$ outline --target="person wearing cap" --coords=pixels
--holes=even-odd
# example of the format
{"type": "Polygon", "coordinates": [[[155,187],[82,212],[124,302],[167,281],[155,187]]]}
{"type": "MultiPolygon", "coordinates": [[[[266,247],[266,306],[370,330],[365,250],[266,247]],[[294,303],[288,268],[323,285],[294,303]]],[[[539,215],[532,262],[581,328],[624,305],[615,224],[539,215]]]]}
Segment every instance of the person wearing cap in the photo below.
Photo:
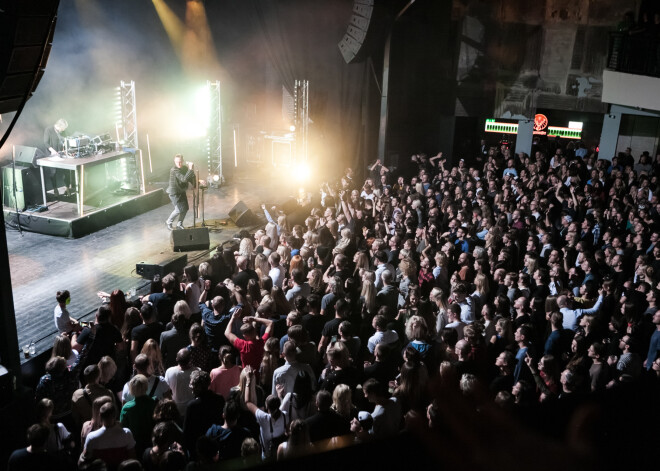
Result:
{"type": "MultiPolygon", "coordinates": [[[[370,414],[373,420],[372,427],[367,430],[370,436],[377,439],[389,437],[396,435],[400,429],[402,420],[401,408],[395,397],[388,397],[387,386],[373,378],[369,378],[363,385],[362,390],[367,401],[375,405],[374,411],[370,414]]],[[[353,420],[351,424],[351,431],[359,434],[362,428],[359,420],[360,416],[358,413],[358,418],[353,420]]],[[[363,423],[367,418],[363,414],[363,423]]]]}

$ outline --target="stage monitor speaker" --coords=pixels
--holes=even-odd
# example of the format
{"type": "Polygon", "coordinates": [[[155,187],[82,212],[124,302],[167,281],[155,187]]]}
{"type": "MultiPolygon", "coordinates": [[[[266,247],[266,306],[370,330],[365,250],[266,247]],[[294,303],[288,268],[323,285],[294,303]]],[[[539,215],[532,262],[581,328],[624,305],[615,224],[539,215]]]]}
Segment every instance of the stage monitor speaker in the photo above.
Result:
{"type": "Polygon", "coordinates": [[[174,252],[200,250],[208,250],[210,246],[209,231],[207,227],[203,227],[199,228],[181,229],[176,229],[171,232],[171,242],[174,252]]]}
{"type": "Polygon", "coordinates": [[[39,149],[35,147],[23,146],[17,145],[14,150],[15,154],[15,162],[17,166],[32,166],[36,167],[36,160],[40,158],[45,157],[44,153],[39,149]]]}
{"type": "Polygon", "coordinates": [[[254,223],[256,218],[249,208],[247,207],[243,201],[239,201],[229,212],[229,216],[235,224],[239,227],[244,227],[254,223]]]}
{"type": "Polygon", "coordinates": [[[161,278],[172,272],[177,273],[182,273],[187,263],[187,254],[181,254],[164,260],[158,263],[148,262],[140,262],[136,264],[136,273],[146,279],[153,280],[156,275],[159,275],[161,278]]]}
{"type": "Polygon", "coordinates": [[[11,165],[2,167],[2,195],[3,205],[11,209],[18,209],[18,211],[24,211],[27,207],[42,203],[40,177],[37,169],[22,167],[18,167],[14,170],[11,165]],[[14,199],[14,180],[16,186],[14,199]]]}

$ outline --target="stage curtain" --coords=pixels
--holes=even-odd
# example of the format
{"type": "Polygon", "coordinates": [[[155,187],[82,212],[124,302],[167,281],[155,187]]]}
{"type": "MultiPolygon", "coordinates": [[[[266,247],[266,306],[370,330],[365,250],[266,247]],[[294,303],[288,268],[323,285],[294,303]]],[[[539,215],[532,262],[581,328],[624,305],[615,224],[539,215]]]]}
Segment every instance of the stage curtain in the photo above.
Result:
{"type": "Polygon", "coordinates": [[[293,95],[295,79],[309,80],[309,101],[310,117],[313,122],[310,128],[310,144],[322,159],[330,159],[337,164],[350,165],[359,171],[364,164],[368,150],[364,143],[365,131],[374,132],[365,128],[362,111],[363,97],[367,90],[366,81],[370,79],[366,63],[346,64],[337,46],[345,32],[351,15],[352,1],[348,0],[319,1],[299,0],[252,0],[254,18],[263,48],[286,89],[293,95]]]}

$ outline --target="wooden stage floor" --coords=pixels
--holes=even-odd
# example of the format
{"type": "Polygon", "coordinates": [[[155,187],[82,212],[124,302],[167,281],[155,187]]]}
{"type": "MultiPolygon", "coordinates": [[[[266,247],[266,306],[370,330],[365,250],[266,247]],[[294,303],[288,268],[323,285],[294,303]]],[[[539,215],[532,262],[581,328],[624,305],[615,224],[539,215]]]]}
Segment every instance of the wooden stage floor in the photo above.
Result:
{"type": "MultiPolygon", "coordinates": [[[[71,293],[70,313],[73,317],[90,321],[101,302],[96,294],[100,290],[109,292],[117,288],[127,292],[133,288],[146,290],[148,282],[135,273],[136,263],[159,259],[173,253],[170,244],[170,232],[165,225],[165,220],[173,208],[168,204],[78,239],[70,239],[26,232],[7,229],[7,236],[14,304],[16,316],[19,346],[33,341],[37,342],[37,354],[51,348],[55,332],[53,310],[56,305],[55,294],[58,290],[68,289],[71,293]]],[[[227,219],[229,224],[210,228],[211,249],[232,238],[239,230],[228,217],[229,210],[241,199],[257,216],[264,217],[259,205],[264,201],[270,204],[282,202],[296,190],[284,188],[285,179],[271,178],[264,184],[252,176],[237,176],[233,181],[218,189],[210,189],[205,192],[205,221],[210,222],[227,219]]],[[[207,257],[208,251],[187,251],[189,261],[201,262],[207,257]]],[[[185,220],[185,227],[192,227],[192,208],[185,220]]]]}

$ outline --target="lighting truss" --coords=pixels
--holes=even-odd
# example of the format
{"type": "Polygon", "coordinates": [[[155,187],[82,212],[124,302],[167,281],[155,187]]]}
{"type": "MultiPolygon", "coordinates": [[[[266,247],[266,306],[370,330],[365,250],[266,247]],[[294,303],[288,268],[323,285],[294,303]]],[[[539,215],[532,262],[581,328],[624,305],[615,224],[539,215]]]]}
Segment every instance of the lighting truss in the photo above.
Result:
{"type": "Polygon", "coordinates": [[[309,81],[305,80],[296,80],[294,84],[294,121],[296,140],[294,152],[294,160],[298,163],[306,162],[308,157],[308,149],[309,113],[309,81]]]}
{"type": "MultiPolygon", "coordinates": [[[[130,82],[121,80],[118,95],[119,100],[120,116],[121,121],[116,124],[116,130],[118,142],[118,146],[125,148],[131,148],[138,151],[138,134],[136,104],[135,82],[131,80],[130,82]]],[[[122,190],[138,191],[142,190],[144,193],[144,185],[139,173],[137,158],[138,152],[135,152],[133,158],[128,157],[121,159],[119,163],[122,176],[122,182],[121,186],[122,190]]]]}
{"type": "Polygon", "coordinates": [[[121,115],[123,134],[123,143],[124,147],[130,147],[138,149],[138,134],[136,109],[135,86],[135,81],[126,82],[121,80],[120,85],[121,115]]]}
{"type": "Polygon", "coordinates": [[[209,125],[207,134],[208,154],[208,168],[209,176],[217,175],[220,183],[224,180],[222,164],[222,121],[221,98],[221,85],[219,81],[212,82],[207,80],[208,95],[210,100],[209,113],[209,125]]]}

